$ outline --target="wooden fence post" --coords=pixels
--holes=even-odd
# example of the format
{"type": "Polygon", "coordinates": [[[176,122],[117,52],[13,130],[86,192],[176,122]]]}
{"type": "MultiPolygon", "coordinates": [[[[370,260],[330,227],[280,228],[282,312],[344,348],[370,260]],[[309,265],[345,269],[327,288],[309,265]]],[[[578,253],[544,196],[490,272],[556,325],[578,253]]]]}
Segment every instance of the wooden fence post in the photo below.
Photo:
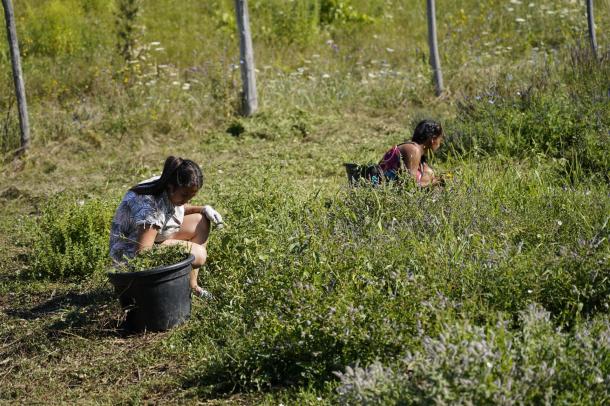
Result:
{"type": "Polygon", "coordinates": [[[29,146],[30,137],[29,130],[29,123],[24,82],[21,65],[17,35],[13,9],[11,0],[1,0],[4,8],[8,37],[12,66],[13,75],[18,105],[20,126],[21,134],[20,147],[17,151],[18,154],[23,153],[29,146]]]}
{"type": "Polygon", "coordinates": [[[593,53],[596,60],[597,60],[597,45],[595,33],[594,17],[593,2],[592,0],[587,0],[586,2],[588,21],[588,28],[590,41],[593,53]]]}
{"type": "Polygon", "coordinates": [[[443,81],[438,50],[436,29],[435,8],[435,0],[427,0],[428,37],[430,52],[430,62],[433,68],[435,84],[436,95],[440,96],[443,91],[443,81]]]}
{"type": "Polygon", "coordinates": [[[240,43],[240,65],[243,85],[242,100],[242,115],[249,116],[255,113],[258,107],[253,49],[250,27],[247,0],[235,0],[236,12],[240,43]]]}

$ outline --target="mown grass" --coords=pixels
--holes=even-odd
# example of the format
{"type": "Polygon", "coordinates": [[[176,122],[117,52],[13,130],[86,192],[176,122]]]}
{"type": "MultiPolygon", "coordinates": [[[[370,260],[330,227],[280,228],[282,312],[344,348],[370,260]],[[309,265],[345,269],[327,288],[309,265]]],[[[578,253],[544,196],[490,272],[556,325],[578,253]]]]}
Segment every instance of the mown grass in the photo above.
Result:
{"type": "MultiPolygon", "coordinates": [[[[147,28],[136,36],[142,52],[135,62],[125,66],[116,49],[116,37],[106,29],[117,18],[108,2],[54,1],[17,4],[33,131],[32,150],[21,160],[6,159],[2,167],[0,233],[1,401],[132,403],[140,402],[309,404],[369,401],[414,403],[435,397],[446,402],[605,403],[610,385],[607,338],[609,289],[609,149],[608,54],[602,44],[602,61],[594,62],[581,37],[587,23],[577,2],[462,2],[436,2],[447,93],[435,99],[426,57],[425,5],[358,0],[309,2],[251,2],[262,112],[248,120],[237,116],[239,76],[232,2],[148,1],[136,23],[147,28]],[[125,189],[159,171],[167,154],[186,156],[202,164],[206,184],[195,202],[212,204],[225,216],[226,229],[211,233],[208,262],[199,281],[217,297],[213,302],[195,301],[190,322],[168,333],[131,336],[120,330],[122,314],[106,278],[106,227],[125,189]],[[452,181],[439,190],[348,188],[342,163],[376,161],[387,147],[409,137],[414,122],[426,116],[444,121],[447,141],[431,163],[439,171],[453,173],[452,181]]],[[[7,91],[0,102],[5,109],[3,151],[15,147],[16,110],[7,91]]],[[[8,59],[3,51],[1,89],[11,89],[8,59]]],[[[608,26],[608,6],[596,1],[598,26],[608,26]]],[[[597,41],[608,43],[603,29],[597,41]]]]}

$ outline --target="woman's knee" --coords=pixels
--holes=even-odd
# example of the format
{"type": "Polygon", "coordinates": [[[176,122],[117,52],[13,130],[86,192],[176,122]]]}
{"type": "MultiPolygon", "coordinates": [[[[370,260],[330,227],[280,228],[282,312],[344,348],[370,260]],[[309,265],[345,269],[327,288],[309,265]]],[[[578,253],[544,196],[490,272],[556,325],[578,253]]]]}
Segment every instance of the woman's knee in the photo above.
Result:
{"type": "Polygon", "coordinates": [[[207,251],[205,247],[205,246],[199,244],[193,243],[192,242],[191,248],[191,252],[195,257],[194,262],[193,260],[192,266],[198,268],[204,265],[207,259],[207,251]]]}
{"type": "Polygon", "coordinates": [[[201,244],[205,244],[208,239],[210,228],[210,220],[202,214],[197,214],[198,218],[197,226],[195,230],[195,235],[192,241],[201,244]]]}

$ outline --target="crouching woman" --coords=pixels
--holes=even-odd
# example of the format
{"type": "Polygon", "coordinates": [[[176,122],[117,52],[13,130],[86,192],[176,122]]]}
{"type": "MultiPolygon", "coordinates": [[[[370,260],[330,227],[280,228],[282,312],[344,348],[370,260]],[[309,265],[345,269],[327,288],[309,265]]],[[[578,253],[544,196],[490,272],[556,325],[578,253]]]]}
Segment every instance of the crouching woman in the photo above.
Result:
{"type": "Polygon", "coordinates": [[[411,140],[394,146],[386,152],[379,163],[379,167],[383,173],[386,180],[393,181],[403,180],[407,178],[411,178],[415,180],[416,184],[422,187],[444,183],[443,177],[435,176],[433,169],[427,164],[427,156],[429,152],[435,152],[441,145],[444,137],[444,133],[440,123],[430,120],[423,120],[418,123],[415,129],[411,140]]]}
{"type": "Polygon", "coordinates": [[[223,217],[210,206],[195,206],[187,203],[197,194],[203,183],[203,176],[200,167],[193,161],[170,156],[166,159],[161,176],[154,177],[132,187],[124,196],[115,213],[112,223],[110,237],[110,255],[115,264],[124,262],[156,244],[168,245],[175,244],[184,245],[195,258],[192,264],[193,269],[190,278],[190,287],[195,295],[201,297],[209,295],[197,282],[198,270],[207,260],[207,243],[210,230],[210,220],[221,225],[223,217]]]}

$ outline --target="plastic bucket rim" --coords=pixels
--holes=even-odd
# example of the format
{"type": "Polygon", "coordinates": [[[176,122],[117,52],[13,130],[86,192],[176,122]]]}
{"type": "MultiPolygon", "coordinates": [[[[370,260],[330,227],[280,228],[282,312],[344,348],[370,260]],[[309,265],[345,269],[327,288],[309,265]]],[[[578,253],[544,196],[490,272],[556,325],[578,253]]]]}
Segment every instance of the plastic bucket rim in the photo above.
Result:
{"type": "Polygon", "coordinates": [[[187,258],[179,262],[167,265],[164,265],[148,269],[143,271],[125,272],[121,272],[111,271],[107,272],[107,276],[111,278],[114,277],[142,277],[149,276],[166,272],[174,271],[184,267],[190,264],[195,260],[195,256],[193,254],[189,254],[187,258]]]}

